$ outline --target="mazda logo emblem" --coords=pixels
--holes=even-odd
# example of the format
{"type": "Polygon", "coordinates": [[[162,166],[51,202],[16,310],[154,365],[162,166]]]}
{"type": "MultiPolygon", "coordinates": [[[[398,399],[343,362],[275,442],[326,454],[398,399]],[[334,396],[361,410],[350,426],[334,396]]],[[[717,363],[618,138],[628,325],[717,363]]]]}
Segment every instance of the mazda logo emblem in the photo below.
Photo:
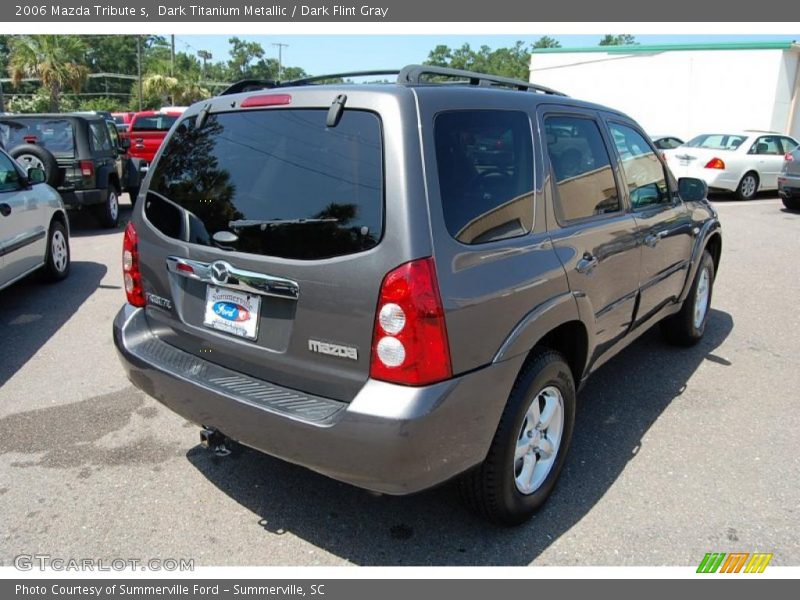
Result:
{"type": "Polygon", "coordinates": [[[227,264],[220,261],[221,262],[216,262],[211,265],[211,272],[212,278],[214,282],[219,284],[223,284],[227,282],[229,277],[229,268],[227,264]]]}

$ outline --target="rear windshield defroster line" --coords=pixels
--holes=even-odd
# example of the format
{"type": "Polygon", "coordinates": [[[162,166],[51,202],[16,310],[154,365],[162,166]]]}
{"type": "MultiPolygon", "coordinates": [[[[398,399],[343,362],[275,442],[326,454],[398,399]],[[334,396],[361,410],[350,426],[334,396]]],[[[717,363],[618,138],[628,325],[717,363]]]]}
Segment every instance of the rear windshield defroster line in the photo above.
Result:
{"type": "Polygon", "coordinates": [[[144,210],[149,221],[165,235],[193,243],[261,255],[310,260],[344,255],[367,250],[378,244],[383,232],[383,149],[380,118],[368,111],[346,110],[336,128],[326,128],[327,109],[274,109],[211,114],[199,129],[192,117],[182,120],[168,140],[154,171],[144,210]]]}

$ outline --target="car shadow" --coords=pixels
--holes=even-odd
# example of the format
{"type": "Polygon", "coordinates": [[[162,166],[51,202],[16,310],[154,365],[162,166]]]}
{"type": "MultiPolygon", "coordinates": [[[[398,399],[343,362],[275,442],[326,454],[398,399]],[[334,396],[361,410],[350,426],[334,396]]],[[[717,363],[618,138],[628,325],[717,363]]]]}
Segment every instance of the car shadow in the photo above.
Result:
{"type": "Polygon", "coordinates": [[[65,280],[55,283],[45,283],[35,273],[0,292],[0,354],[4,358],[0,362],[0,386],[10,379],[70,318],[98,287],[108,268],[104,265],[93,262],[72,261],[69,275],[65,280]]]}
{"type": "Polygon", "coordinates": [[[123,231],[128,221],[130,220],[133,208],[129,202],[127,194],[123,194],[120,198],[119,212],[119,225],[115,228],[103,228],[92,211],[86,208],[78,210],[69,210],[68,214],[70,226],[70,236],[78,238],[92,236],[92,237],[117,234],[123,231]]]}
{"type": "MultiPolygon", "coordinates": [[[[220,458],[197,446],[186,453],[190,463],[225,494],[255,514],[253,525],[264,529],[266,543],[276,535],[290,533],[349,562],[364,565],[528,565],[563,534],[579,522],[604,495],[637,454],[648,430],[675,398],[682,394],[690,377],[705,359],[729,367],[729,361],[713,353],[729,335],[735,325],[730,314],[712,309],[704,339],[695,347],[684,349],[665,345],[657,330],[650,331],[597,372],[581,392],[574,437],[565,469],[551,498],[529,523],[515,528],[494,527],[469,513],[457,500],[453,484],[408,497],[379,497],[246,448],[228,458],[220,458]]],[[[252,549],[252,564],[261,564],[258,549],[252,549]]]]}
{"type": "MultiPolygon", "coordinates": [[[[734,203],[745,203],[748,201],[740,200],[734,192],[708,192],[708,199],[713,202],[734,203]]],[[[753,199],[754,200],[773,199],[777,198],[777,190],[769,190],[767,191],[758,191],[753,199]]]]}

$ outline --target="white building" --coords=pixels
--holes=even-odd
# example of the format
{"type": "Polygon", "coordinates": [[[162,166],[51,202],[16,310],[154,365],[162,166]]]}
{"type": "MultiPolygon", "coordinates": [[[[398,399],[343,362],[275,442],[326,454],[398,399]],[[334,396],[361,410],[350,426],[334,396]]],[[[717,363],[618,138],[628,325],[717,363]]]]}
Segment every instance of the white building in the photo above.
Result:
{"type": "Polygon", "coordinates": [[[699,133],[749,129],[767,130],[788,134],[800,139],[800,45],[793,42],[761,42],[675,45],[646,45],[535,49],[531,57],[531,81],[563,92],[571,96],[605,105],[623,111],[635,119],[652,135],[671,134],[687,139],[699,133]]]}

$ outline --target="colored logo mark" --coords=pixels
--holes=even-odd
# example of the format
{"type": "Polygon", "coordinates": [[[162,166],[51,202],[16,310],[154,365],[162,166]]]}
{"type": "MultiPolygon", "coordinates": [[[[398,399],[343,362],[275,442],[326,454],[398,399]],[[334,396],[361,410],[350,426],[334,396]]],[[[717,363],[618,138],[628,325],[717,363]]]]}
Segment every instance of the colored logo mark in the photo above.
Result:
{"type": "Polygon", "coordinates": [[[773,556],[773,553],[706,553],[703,559],[697,569],[696,573],[763,573],[773,556]]]}

